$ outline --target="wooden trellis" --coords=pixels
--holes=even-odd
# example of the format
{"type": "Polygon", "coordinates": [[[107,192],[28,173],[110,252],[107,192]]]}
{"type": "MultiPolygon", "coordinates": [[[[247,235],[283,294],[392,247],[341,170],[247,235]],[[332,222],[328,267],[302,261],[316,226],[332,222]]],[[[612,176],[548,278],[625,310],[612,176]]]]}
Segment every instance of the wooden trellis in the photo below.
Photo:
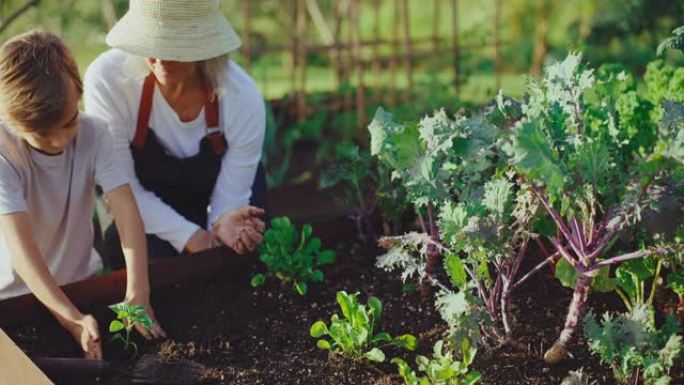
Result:
{"type": "Polygon", "coordinates": [[[382,90],[382,102],[390,105],[405,101],[415,88],[414,69],[419,61],[440,55],[452,59],[446,70],[453,72],[453,86],[458,95],[462,77],[460,61],[462,51],[480,49],[490,46],[494,49],[494,61],[497,88],[501,83],[501,39],[500,34],[501,0],[494,0],[495,11],[493,15],[493,40],[490,44],[466,46],[461,44],[459,29],[459,0],[338,0],[333,2],[332,15],[323,15],[317,5],[317,0],[291,0],[281,2],[292,18],[289,30],[284,31],[290,44],[274,44],[256,47],[250,43],[253,31],[252,18],[257,15],[260,4],[259,0],[240,1],[243,20],[240,25],[243,41],[242,53],[244,66],[249,72],[257,55],[280,53],[288,53],[292,67],[289,98],[274,102],[292,108],[299,122],[305,121],[312,111],[324,108],[336,112],[356,111],[359,129],[363,132],[368,120],[366,113],[368,104],[379,100],[369,100],[367,89],[382,90]],[[354,81],[355,92],[349,91],[334,94],[322,105],[312,103],[309,99],[310,92],[307,86],[308,56],[312,53],[324,54],[328,59],[338,90],[344,84],[354,81]],[[414,1],[432,9],[432,34],[425,37],[412,37],[409,11],[414,1]],[[372,35],[361,36],[360,14],[363,4],[372,11],[372,35]],[[381,8],[391,6],[392,19],[390,36],[383,37],[380,30],[381,20],[381,8]],[[329,34],[323,43],[314,42],[309,26],[324,23],[326,19],[331,23],[326,25],[329,34]],[[450,24],[450,35],[444,36],[439,33],[444,22],[450,24]],[[399,88],[400,76],[404,76],[405,87],[399,88]],[[383,72],[389,80],[384,85],[381,79],[383,72]],[[372,74],[372,79],[367,79],[368,73],[372,74]]]}

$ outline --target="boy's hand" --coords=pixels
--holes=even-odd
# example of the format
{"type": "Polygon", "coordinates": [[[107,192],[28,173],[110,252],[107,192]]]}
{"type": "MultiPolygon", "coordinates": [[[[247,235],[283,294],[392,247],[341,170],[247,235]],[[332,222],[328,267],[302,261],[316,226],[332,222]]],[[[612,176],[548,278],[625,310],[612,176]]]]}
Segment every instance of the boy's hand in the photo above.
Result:
{"type": "Polygon", "coordinates": [[[80,319],[72,320],[60,319],[62,326],[66,328],[81,347],[83,349],[85,358],[88,359],[102,360],[102,352],[97,321],[90,315],[83,315],[80,319]]]}
{"type": "Polygon", "coordinates": [[[135,305],[144,306],[146,315],[152,320],[152,327],[148,330],[143,326],[139,324],[134,327],[144,338],[148,340],[157,339],[162,339],[167,337],[166,334],[159,324],[155,317],[154,312],[150,304],[149,297],[143,298],[138,297],[134,296],[126,296],[125,302],[131,305],[135,305]]]}
{"type": "Polygon", "coordinates": [[[258,245],[263,242],[263,237],[262,233],[265,229],[265,223],[259,217],[265,213],[263,209],[251,206],[244,206],[232,210],[222,215],[213,225],[212,233],[223,243],[235,250],[238,254],[242,254],[247,251],[254,251],[258,245]]]}

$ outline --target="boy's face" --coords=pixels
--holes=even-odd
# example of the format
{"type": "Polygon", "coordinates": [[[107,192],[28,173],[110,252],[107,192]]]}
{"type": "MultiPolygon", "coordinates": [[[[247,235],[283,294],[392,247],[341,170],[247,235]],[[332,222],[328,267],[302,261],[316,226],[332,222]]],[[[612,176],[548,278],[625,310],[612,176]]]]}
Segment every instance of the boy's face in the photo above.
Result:
{"type": "Polygon", "coordinates": [[[16,131],[17,135],[27,142],[30,146],[42,152],[56,155],[61,153],[72,141],[75,137],[78,131],[78,121],[80,93],[77,90],[75,85],[70,86],[67,102],[67,106],[60,120],[56,122],[54,126],[43,130],[31,130],[21,129],[16,131]]]}

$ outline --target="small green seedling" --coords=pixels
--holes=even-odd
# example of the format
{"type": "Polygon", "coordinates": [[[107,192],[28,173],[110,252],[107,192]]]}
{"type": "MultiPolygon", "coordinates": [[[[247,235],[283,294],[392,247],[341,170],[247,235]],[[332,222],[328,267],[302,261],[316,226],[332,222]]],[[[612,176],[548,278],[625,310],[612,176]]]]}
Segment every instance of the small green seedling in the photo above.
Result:
{"type": "Polygon", "coordinates": [[[403,378],[406,385],[476,385],[481,379],[481,374],[476,371],[469,371],[469,367],[472,363],[476,354],[477,350],[471,346],[470,342],[466,337],[461,344],[461,356],[459,360],[450,349],[444,347],[443,341],[439,341],[435,343],[433,351],[433,358],[429,358],[421,355],[417,356],[416,361],[419,371],[425,374],[418,376],[406,361],[395,357],[390,361],[398,366],[399,375],[403,378]]]}
{"type": "Polygon", "coordinates": [[[145,306],[133,305],[123,302],[108,306],[117,316],[116,320],[112,320],[109,326],[109,332],[113,333],[112,340],[120,340],[124,345],[124,350],[129,351],[133,359],[138,355],[138,347],[130,338],[131,331],[136,325],[140,325],[149,330],[153,325],[153,321],[145,313],[145,306]]]}
{"type": "Polygon", "coordinates": [[[377,297],[370,297],[366,305],[359,304],[357,300],[358,293],[350,294],[340,290],[337,294],[337,301],[342,311],[344,319],[335,314],[331,318],[331,322],[329,328],[324,321],[318,321],[311,326],[310,335],[315,338],[320,338],[316,344],[318,348],[330,351],[330,353],[343,356],[352,360],[357,363],[367,361],[384,362],[385,354],[381,349],[388,346],[397,346],[411,351],[415,350],[418,344],[417,338],[410,334],[404,334],[393,339],[389,333],[381,332],[375,334],[374,330],[382,315],[382,303],[377,297]],[[322,338],[324,336],[328,336],[330,340],[322,338]]]}
{"type": "MultiPolygon", "coordinates": [[[[321,239],[312,236],[313,228],[309,225],[303,225],[300,237],[297,230],[288,217],[274,218],[271,222],[272,228],[266,231],[264,235],[265,240],[260,249],[260,259],[266,266],[270,275],[274,276],[285,284],[291,284],[299,295],[305,295],[308,291],[308,281],[317,282],[322,282],[325,274],[317,267],[334,263],[336,254],[331,250],[321,250],[321,239]]],[[[264,284],[266,279],[266,274],[256,274],[251,281],[252,287],[258,287],[264,284]]]]}

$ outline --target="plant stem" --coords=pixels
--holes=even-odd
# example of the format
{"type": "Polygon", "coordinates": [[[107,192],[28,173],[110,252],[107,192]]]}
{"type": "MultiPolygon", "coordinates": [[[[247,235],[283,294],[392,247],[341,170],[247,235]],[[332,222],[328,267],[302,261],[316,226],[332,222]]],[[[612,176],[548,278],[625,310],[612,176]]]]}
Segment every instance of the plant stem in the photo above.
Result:
{"type": "Polygon", "coordinates": [[[566,359],[568,355],[568,351],[567,346],[573,338],[576,328],[580,321],[583,317],[585,312],[587,299],[590,291],[591,277],[585,274],[579,274],[576,281],[573,296],[563,329],[559,337],[550,349],[544,355],[544,360],[549,364],[556,364],[566,359]]]}
{"type": "Polygon", "coordinates": [[[510,290],[511,292],[515,290],[519,287],[531,277],[549,263],[559,256],[559,251],[548,257],[542,262],[536,266],[532,269],[514,284],[512,285],[510,290]]]}
{"type": "Polygon", "coordinates": [[[651,288],[651,292],[649,296],[647,304],[650,308],[653,304],[657,287],[659,284],[659,279],[661,272],[663,263],[663,259],[659,258],[657,262],[656,270],[654,275],[653,278],[653,283],[651,288]]]}
{"type": "Polygon", "coordinates": [[[601,261],[590,266],[585,270],[588,272],[597,270],[603,267],[620,263],[628,260],[646,257],[655,254],[665,254],[671,251],[667,248],[663,247],[655,247],[657,248],[645,249],[636,251],[629,253],[624,254],[601,261]]]}
{"type": "MultiPolygon", "coordinates": [[[[428,251],[426,259],[425,271],[428,276],[434,275],[437,269],[437,265],[441,254],[434,244],[430,244],[428,247],[428,251]]],[[[439,233],[435,221],[432,202],[429,202],[427,207],[429,232],[430,237],[435,241],[439,241],[439,233]]],[[[432,293],[432,287],[426,280],[421,287],[421,296],[425,299],[429,298],[432,293]]]]}
{"type": "Polygon", "coordinates": [[[617,294],[618,294],[623,301],[629,313],[632,309],[632,305],[631,302],[623,291],[618,287],[615,288],[617,294]]]}
{"type": "Polygon", "coordinates": [[[538,188],[533,188],[533,190],[547,211],[565,239],[567,239],[571,247],[577,255],[582,259],[583,255],[576,239],[572,235],[570,231],[560,215],[551,205],[548,201],[539,190],[538,188]]]}

